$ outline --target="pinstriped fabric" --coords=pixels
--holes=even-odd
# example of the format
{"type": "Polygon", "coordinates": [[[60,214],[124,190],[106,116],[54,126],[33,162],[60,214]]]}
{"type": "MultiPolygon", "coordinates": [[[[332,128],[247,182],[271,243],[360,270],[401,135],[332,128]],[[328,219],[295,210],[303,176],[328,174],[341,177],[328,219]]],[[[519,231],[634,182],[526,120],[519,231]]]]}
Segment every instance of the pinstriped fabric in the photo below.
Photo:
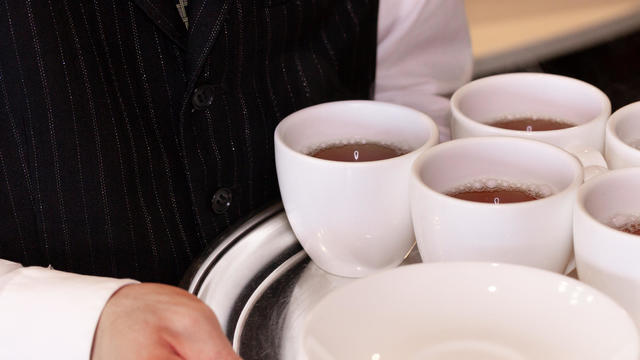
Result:
{"type": "MultiPolygon", "coordinates": [[[[133,230],[133,216],[129,189],[126,179],[126,172],[123,157],[123,145],[121,142],[119,133],[115,130],[114,137],[120,168],[120,180],[124,197],[124,204],[126,209],[129,239],[133,245],[131,249],[131,253],[133,257],[134,269],[136,273],[139,268],[135,247],[136,239],[133,230]]],[[[101,45],[108,49],[106,43],[102,21],[101,10],[98,3],[94,0],[94,7],[96,11],[97,28],[99,32],[99,38],[101,45]]],[[[111,115],[111,125],[115,128],[117,127],[113,108],[112,100],[107,96],[107,102],[111,115]]],[[[109,73],[114,74],[114,69],[111,57],[110,52],[106,50],[106,61],[109,69],[109,73]]],[[[122,108],[122,100],[116,85],[115,91],[118,102],[122,108]]],[[[98,72],[103,85],[107,80],[102,72],[98,72]]],[[[84,27],[88,29],[87,19],[83,12],[84,27]]],[[[92,46],[93,53],[96,54],[95,46],[92,46]]],[[[114,272],[116,267],[112,265],[114,272]]],[[[96,55],[96,62],[98,60],[96,55]]],[[[105,88],[105,93],[107,92],[105,88]]]]}
{"type": "Polygon", "coordinates": [[[324,30],[321,30],[321,35],[323,42],[324,46],[325,46],[330,58],[334,64],[335,67],[338,68],[338,62],[335,54],[324,30]]]}
{"type": "MultiPolygon", "coordinates": [[[[46,228],[46,224],[44,220],[43,205],[40,189],[40,185],[38,173],[38,157],[33,134],[32,119],[31,102],[29,90],[27,89],[21,57],[18,49],[15,28],[9,8],[8,0],[4,1],[6,13],[6,26],[13,50],[15,51],[13,59],[14,63],[8,62],[8,68],[17,69],[22,92],[20,94],[24,99],[24,103],[22,107],[24,108],[26,126],[28,131],[25,137],[31,144],[30,150],[32,155],[27,163],[21,148],[21,142],[16,136],[16,141],[18,141],[18,149],[20,165],[23,169],[27,188],[30,193],[30,199],[35,210],[37,221],[40,227],[38,237],[42,252],[34,257],[38,258],[42,256],[46,257],[44,261],[49,262],[48,244],[46,228]],[[35,188],[32,184],[31,178],[35,178],[35,188]],[[30,164],[31,170],[26,170],[30,164]],[[33,176],[29,175],[33,172],[33,176]]],[[[8,96],[6,100],[7,107],[5,116],[11,119],[11,111],[8,96]]],[[[1,48],[6,49],[7,45],[1,48]]]]}
{"type": "MultiPolygon", "coordinates": [[[[118,161],[120,168],[120,178],[124,199],[124,203],[127,215],[127,223],[130,224],[133,222],[133,217],[129,197],[129,193],[125,175],[126,173],[123,158],[122,145],[118,131],[113,131],[113,137],[118,157],[118,161]]],[[[98,7],[98,3],[94,2],[96,18],[96,22],[99,33],[99,39],[104,47],[105,38],[102,24],[101,11],[98,7]]],[[[114,105],[110,95],[106,95],[106,104],[110,115],[111,125],[115,130],[116,124],[114,113],[114,105]]],[[[114,251],[113,249],[114,245],[111,243],[110,248],[112,255],[111,263],[112,271],[117,274],[119,269],[116,264],[114,251]]],[[[80,3],[80,9],[82,14],[83,22],[87,31],[89,28],[84,8],[80,3]]],[[[106,79],[102,71],[98,69],[98,75],[103,86],[103,90],[107,93],[105,86],[106,79]]],[[[108,51],[106,53],[106,62],[111,73],[113,72],[113,67],[111,62],[111,58],[108,51]]],[[[135,238],[132,227],[128,226],[130,241],[135,244],[135,238]]],[[[91,48],[97,62],[99,65],[99,59],[96,53],[96,47],[93,43],[91,48]]],[[[132,253],[137,269],[136,253],[134,248],[132,253]]],[[[116,90],[116,95],[121,102],[118,92],[116,90]]]]}
{"type": "MultiPolygon", "coordinates": [[[[12,216],[6,218],[11,218],[15,223],[17,235],[17,239],[19,243],[20,250],[22,250],[22,254],[26,260],[28,258],[28,254],[24,242],[24,236],[22,226],[16,206],[13,193],[11,187],[7,173],[7,170],[5,164],[4,157],[0,151],[0,174],[2,174],[2,178],[4,181],[5,192],[8,199],[8,203],[10,207],[11,213],[12,216]]],[[[7,203],[6,199],[3,203],[7,203]]]]}
{"type": "MultiPolygon", "coordinates": [[[[150,122],[151,123],[161,158],[166,158],[166,154],[159,137],[156,123],[157,121],[152,97],[150,91],[150,86],[142,59],[141,42],[135,19],[130,16],[133,37],[135,46],[136,62],[137,66],[136,69],[143,79],[142,83],[143,87],[144,103],[146,104],[150,122]]],[[[154,173],[153,161],[149,161],[149,165],[151,173],[150,180],[155,202],[162,224],[165,229],[169,247],[174,260],[176,263],[176,267],[180,267],[178,260],[173,238],[168,226],[166,216],[158,194],[159,190],[156,177],[154,173]]],[[[149,141],[145,136],[146,148],[151,159],[149,141]]],[[[169,192],[172,191],[171,187],[168,187],[169,192]]],[[[154,259],[159,259],[158,254],[154,259]]]]}
{"type": "Polygon", "coordinates": [[[187,18],[192,18],[193,20],[191,23],[192,28],[196,26],[193,25],[199,24],[200,17],[202,14],[206,5],[207,5],[208,0],[205,0],[201,2],[197,11],[194,16],[187,14],[187,18]]]}
{"type": "Polygon", "coordinates": [[[126,1],[120,1],[120,4],[125,6],[130,2],[135,2],[141,10],[145,12],[154,22],[156,26],[160,28],[165,34],[169,38],[174,41],[174,43],[184,49],[186,40],[186,27],[181,14],[176,6],[176,2],[167,0],[130,0],[126,1]]]}
{"type": "Polygon", "coordinates": [[[184,27],[173,0],[84,0],[76,2],[69,0],[0,0],[0,229],[0,257],[32,265],[53,265],[56,269],[177,284],[187,266],[209,245],[216,243],[218,235],[260,207],[278,198],[272,139],[278,121],[299,108],[324,101],[368,97],[374,76],[377,4],[361,0],[190,0],[187,9],[190,27],[184,27]],[[214,85],[214,97],[207,109],[197,110],[191,106],[192,90],[204,84],[214,85]],[[223,187],[233,194],[230,208],[219,214],[211,210],[211,198],[223,187]]]}
{"type": "MultiPolygon", "coordinates": [[[[226,125],[227,143],[221,144],[231,151],[226,153],[232,155],[226,157],[231,157],[231,164],[223,167],[222,173],[231,173],[230,181],[227,183],[234,184],[238,184],[239,182],[240,163],[238,159],[240,155],[239,154],[242,149],[237,145],[238,141],[237,140],[239,130],[240,132],[239,126],[234,126],[234,122],[238,121],[236,117],[232,118],[230,113],[232,108],[230,104],[232,100],[235,104],[235,98],[231,99],[228,95],[224,94],[221,98],[222,107],[224,111],[224,125],[226,125]]],[[[209,110],[205,111],[210,114],[209,110]]]]}
{"type": "MultiPolygon", "coordinates": [[[[244,155],[243,163],[246,164],[246,177],[248,180],[248,189],[247,200],[249,208],[255,208],[255,200],[253,194],[255,187],[253,183],[255,181],[254,174],[254,167],[255,161],[253,145],[251,140],[252,134],[247,105],[243,91],[237,91],[237,97],[240,107],[240,111],[243,125],[244,155]]],[[[243,73],[244,69],[243,66],[245,59],[244,37],[247,37],[246,32],[242,4],[240,0],[236,0],[236,13],[239,30],[237,33],[238,40],[237,54],[238,72],[236,76],[236,83],[234,87],[237,89],[242,89],[242,82],[244,78],[243,73]]],[[[229,37],[227,31],[225,31],[225,37],[229,37]]]]}
{"type": "MultiPolygon", "coordinates": [[[[11,249],[4,243],[0,242],[0,251],[8,253],[21,254],[27,262],[34,255],[29,253],[25,247],[24,241],[25,237],[23,226],[13,193],[8,171],[1,150],[0,153],[1,168],[5,182],[4,181],[5,191],[0,191],[1,204],[9,204],[10,208],[5,208],[1,214],[4,219],[14,219],[16,224],[7,224],[9,229],[14,229],[14,235],[17,239],[20,245],[19,249],[11,249]]],[[[3,143],[8,144],[15,143],[14,150],[18,150],[14,154],[19,160],[24,161],[25,157],[21,139],[18,134],[18,130],[11,110],[9,106],[9,101],[4,78],[4,70],[0,65],[0,99],[4,105],[5,113],[5,121],[0,124],[0,129],[5,135],[3,138],[3,143]],[[8,124],[11,129],[6,129],[8,124]],[[14,140],[10,142],[10,138],[14,140]]],[[[23,162],[18,164],[12,164],[19,166],[24,174],[24,178],[28,184],[28,174],[26,171],[26,164],[23,162]]],[[[29,196],[29,205],[32,205],[32,198],[29,196]]],[[[28,199],[22,198],[23,202],[28,199]]]]}
{"type": "MultiPolygon", "coordinates": [[[[231,109],[229,105],[230,101],[240,98],[241,94],[237,91],[232,98],[226,92],[222,94],[221,100],[224,110],[224,116],[226,127],[227,125],[226,131],[227,133],[226,138],[228,141],[227,146],[232,152],[232,163],[230,166],[226,166],[221,172],[225,173],[226,172],[232,174],[232,177],[227,181],[234,184],[238,182],[239,165],[238,156],[240,149],[237,145],[238,128],[234,128],[230,114],[231,109]]],[[[225,24],[223,28],[224,43],[225,47],[223,54],[230,52],[230,43],[228,26],[225,24]]],[[[226,78],[228,77],[230,69],[230,64],[233,60],[228,57],[224,57],[222,75],[222,76],[226,78]]],[[[211,117],[211,113],[208,108],[205,114],[211,117]]]]}
{"type": "MultiPolygon", "coordinates": [[[[170,172],[170,166],[166,152],[162,149],[162,156],[165,174],[170,190],[169,194],[173,215],[175,218],[179,232],[178,234],[185,247],[185,249],[189,258],[193,257],[186,235],[178,209],[176,198],[175,194],[173,190],[174,186],[172,182],[172,176],[170,172]]],[[[154,28],[154,37],[157,53],[161,66],[164,83],[164,89],[169,99],[169,112],[173,118],[177,117],[177,113],[176,113],[173,105],[174,97],[169,85],[166,66],[157,32],[154,28]]],[[[154,130],[156,134],[156,139],[160,138],[157,121],[154,125],[154,130]]],[[[174,135],[174,140],[177,144],[177,139],[174,135]]],[[[203,239],[200,239],[203,246],[204,244],[203,239]]],[[[147,91],[151,91],[148,88],[147,91]]]]}
{"type": "MultiPolygon", "coordinates": [[[[13,218],[15,222],[15,227],[17,234],[17,238],[20,244],[20,249],[25,259],[29,259],[29,255],[24,244],[24,239],[23,226],[21,223],[20,217],[16,208],[16,204],[9,179],[2,152],[0,150],[0,163],[3,176],[5,181],[4,185],[7,190],[0,194],[5,194],[9,201],[4,200],[3,203],[10,205],[10,210],[5,215],[6,219],[13,218]]],[[[15,141],[19,159],[24,160],[24,152],[20,138],[17,133],[17,129],[13,115],[9,107],[8,97],[4,80],[4,69],[0,65],[0,98],[5,105],[5,109],[6,113],[11,136],[15,141]]],[[[24,161],[21,165],[28,183],[28,175],[24,161]]],[[[10,140],[5,137],[4,141],[10,140]]]]}
{"type": "MultiPolygon", "coordinates": [[[[215,173],[216,179],[216,186],[220,187],[224,184],[222,177],[224,173],[222,167],[222,159],[217,143],[215,136],[214,123],[211,114],[208,110],[205,110],[205,118],[207,122],[208,137],[210,149],[213,151],[215,162],[216,169],[215,173]]],[[[203,164],[206,178],[207,174],[206,169],[206,161],[203,160],[203,164]]],[[[193,133],[195,137],[197,133],[195,129],[193,133]]],[[[196,148],[199,149],[199,147],[196,148]]]]}
{"type": "MultiPolygon", "coordinates": [[[[62,65],[65,82],[65,89],[68,95],[68,100],[71,110],[71,116],[73,124],[74,141],[76,158],[77,159],[78,173],[80,181],[79,185],[80,189],[82,206],[82,213],[84,221],[84,225],[88,228],[89,226],[86,202],[86,195],[84,189],[84,179],[82,169],[82,165],[79,159],[79,154],[80,150],[77,132],[77,123],[78,121],[70,83],[67,62],[67,56],[65,55],[57,24],[54,17],[52,19],[53,29],[56,35],[57,45],[62,65]]],[[[69,269],[73,269],[72,262],[71,240],[68,230],[65,236],[65,251],[67,258],[67,265],[69,269]]],[[[94,268],[91,247],[92,247],[90,234],[88,234],[87,240],[91,259],[92,269],[94,268]]],[[[51,0],[48,1],[49,8],[53,14],[53,8],[51,0]]],[[[56,182],[60,182],[58,169],[56,182]]],[[[53,151],[55,154],[55,145],[53,151]]],[[[49,124],[51,128],[51,120],[49,124]]]]}
{"type": "MultiPolygon", "coordinates": [[[[4,180],[5,191],[0,193],[2,199],[4,204],[8,203],[10,207],[4,215],[6,219],[12,218],[15,222],[15,228],[17,235],[17,239],[20,245],[20,249],[25,259],[29,259],[29,254],[28,254],[24,244],[24,235],[19,215],[16,206],[5,164],[4,157],[1,150],[0,153],[0,167],[4,180]]],[[[0,66],[0,95],[4,103],[8,106],[8,101],[7,94],[3,79],[3,70],[0,66]]],[[[7,115],[8,115],[11,128],[11,133],[16,140],[18,140],[16,133],[15,123],[10,112],[7,107],[7,115]]],[[[20,141],[17,141],[18,146],[18,150],[20,158],[24,157],[21,150],[20,141]]],[[[4,246],[0,246],[0,250],[4,248],[4,246]]]]}
{"type": "MultiPolygon", "coordinates": [[[[192,165],[193,160],[188,156],[189,146],[185,135],[187,104],[189,100],[189,95],[194,88],[198,79],[198,74],[201,70],[207,55],[223,24],[223,19],[229,6],[228,0],[212,3],[204,0],[200,4],[189,7],[188,18],[194,20],[189,29],[190,34],[188,44],[192,59],[187,57],[186,70],[189,75],[184,99],[181,110],[179,128],[179,144],[183,153],[183,158],[187,183],[191,196],[193,213],[198,225],[199,234],[204,240],[217,233],[217,228],[212,221],[205,222],[200,209],[206,209],[208,204],[202,198],[198,199],[194,194],[208,191],[194,184],[193,170],[192,165]],[[205,9],[207,5],[212,16],[208,18],[208,24],[200,24],[200,15],[205,9]],[[193,8],[199,9],[196,17],[191,12],[193,8]]],[[[199,171],[195,174],[196,180],[203,178],[202,169],[195,169],[199,171]]],[[[210,195],[210,190],[206,193],[210,195]]]]}
{"type": "MultiPolygon", "coordinates": [[[[268,134],[270,130],[270,127],[268,123],[264,102],[269,100],[262,100],[258,90],[258,85],[255,77],[253,77],[251,82],[252,86],[253,94],[259,113],[260,124],[262,125],[262,130],[264,134],[268,134]]],[[[254,69],[260,69],[261,65],[258,61],[259,59],[257,47],[253,47],[253,50],[251,56],[254,60],[251,66],[254,69]]],[[[267,141],[266,143],[265,154],[274,153],[273,145],[271,141],[267,141]]],[[[253,17],[257,18],[258,5],[256,0],[252,1],[252,6],[253,17]]],[[[254,43],[258,43],[260,36],[258,31],[259,27],[255,25],[255,29],[253,35],[253,39],[254,43]]],[[[254,181],[260,181],[264,184],[269,183],[269,175],[265,171],[261,179],[257,179],[254,181]]],[[[268,188],[264,185],[262,188],[262,198],[266,200],[269,196],[268,188]]],[[[272,97],[272,92],[270,92],[268,96],[272,97]]]]}
{"type": "MultiPolygon", "coordinates": [[[[221,119],[217,123],[218,127],[214,129],[213,134],[217,134],[221,141],[213,141],[221,145],[215,147],[217,171],[221,176],[218,180],[217,187],[223,187],[227,184],[233,184],[237,183],[238,179],[239,164],[238,159],[238,150],[236,137],[229,115],[229,110],[227,89],[221,95],[220,102],[224,108],[224,112],[216,114],[217,119],[221,119]],[[229,149],[231,150],[224,163],[220,154],[220,147],[229,149]],[[224,121],[221,120],[224,116],[224,121]]],[[[222,53],[228,53],[230,49],[229,34],[228,27],[225,23],[222,27],[222,33],[224,48],[222,53]]],[[[230,62],[234,60],[225,56],[220,72],[223,78],[227,78],[230,67],[230,62]]],[[[213,223],[214,228],[225,227],[231,224],[229,213],[225,213],[222,217],[225,223],[221,224],[213,223]]],[[[204,112],[207,119],[213,119],[212,112],[208,109],[204,112]]],[[[207,68],[211,67],[211,61],[208,61],[207,68]]]]}
{"type": "MultiPolygon", "coordinates": [[[[317,76],[324,81],[325,77],[326,78],[323,70],[322,67],[319,62],[318,57],[316,54],[316,50],[309,44],[307,44],[308,51],[310,52],[312,57],[313,63],[315,66],[318,72],[316,76],[317,76]]],[[[316,4],[315,0],[312,0],[311,3],[312,6],[312,10],[315,14],[316,10],[316,4]]]]}
{"type": "Polygon", "coordinates": [[[35,23],[31,0],[27,0],[26,5],[28,16],[29,27],[32,35],[32,42],[35,52],[41,88],[41,94],[44,99],[49,134],[50,150],[52,155],[53,169],[53,174],[55,181],[55,187],[56,197],[61,225],[62,234],[64,242],[65,254],[67,268],[72,268],[69,230],[67,222],[66,211],[64,204],[64,198],[62,193],[61,174],[57,140],[55,128],[53,124],[54,111],[51,99],[51,90],[48,84],[49,81],[46,74],[42,57],[40,42],[35,23]]]}
{"type": "MultiPolygon", "coordinates": [[[[285,56],[289,55],[284,51],[280,51],[279,62],[280,60],[280,70],[282,77],[282,81],[286,86],[288,96],[289,94],[290,107],[296,108],[300,107],[296,104],[296,100],[288,77],[288,68],[285,62],[285,56]]],[[[288,44],[291,40],[289,36],[288,11],[286,6],[281,6],[282,16],[282,21],[281,25],[283,29],[282,32],[282,37],[284,40],[284,44],[288,44]]]]}
{"type": "MultiPolygon", "coordinates": [[[[30,102],[24,80],[24,76],[15,38],[15,32],[9,12],[7,0],[4,0],[4,5],[7,16],[7,20],[9,33],[9,37],[11,42],[12,48],[15,54],[16,67],[18,71],[21,85],[22,93],[24,95],[26,108],[26,115],[30,122],[31,117],[30,102]]],[[[16,131],[15,123],[9,107],[8,96],[6,91],[6,87],[2,83],[3,94],[6,106],[6,115],[11,123],[13,135],[17,142],[17,148],[19,155],[22,169],[25,177],[27,188],[30,193],[33,191],[31,181],[27,167],[24,153],[25,151],[22,142],[15,131],[16,131]]],[[[7,50],[5,46],[4,50],[7,50]]]]}
{"type": "MultiPolygon", "coordinates": [[[[305,74],[302,63],[300,59],[300,55],[296,53],[294,56],[296,67],[298,71],[298,75],[300,80],[302,84],[302,88],[306,97],[307,102],[311,100],[311,90],[305,74]]],[[[299,34],[301,33],[301,29],[303,17],[303,11],[301,2],[298,0],[296,2],[295,0],[297,13],[296,20],[297,20],[296,27],[296,32],[294,38],[299,38],[299,34]]],[[[302,43],[301,46],[305,46],[302,43]]]]}
{"type": "MultiPolygon", "coordinates": [[[[270,68],[271,50],[271,46],[273,38],[272,33],[272,29],[270,9],[265,7],[264,17],[266,25],[266,40],[265,73],[269,73],[270,68]]],[[[278,100],[275,96],[270,76],[266,76],[265,79],[268,89],[271,103],[274,109],[277,118],[282,118],[282,114],[279,110],[278,105],[278,100]]],[[[258,39],[260,34],[256,34],[256,39],[258,39]]],[[[256,32],[260,31],[256,26],[256,32]]],[[[256,44],[258,41],[256,40],[256,44]]]]}
{"type": "MultiPolygon", "coordinates": [[[[17,132],[16,124],[10,108],[7,91],[3,78],[3,70],[0,65],[0,87],[3,100],[4,100],[6,116],[11,124],[11,131],[16,143],[16,148],[18,153],[21,169],[23,173],[27,189],[29,191],[31,204],[33,204],[33,199],[31,195],[33,193],[33,189],[30,175],[27,166],[23,141],[17,132]]],[[[15,33],[11,18],[8,14],[8,4],[5,0],[4,5],[7,12],[7,19],[9,31],[9,35],[13,51],[15,52],[15,59],[20,81],[22,92],[25,98],[26,112],[26,116],[29,123],[31,118],[30,103],[28,99],[28,95],[24,81],[24,76],[15,38],[15,33]]],[[[7,189],[9,189],[9,184],[7,180],[7,189]]]]}
{"type": "MultiPolygon", "coordinates": [[[[108,194],[105,176],[105,170],[102,140],[100,135],[101,131],[98,125],[98,117],[95,100],[92,87],[90,83],[90,75],[85,62],[85,55],[81,47],[79,37],[75,27],[74,20],[72,19],[68,2],[65,0],[64,5],[69,27],[73,36],[76,53],[78,57],[83,77],[85,90],[87,91],[89,112],[91,116],[91,131],[94,142],[97,164],[97,171],[102,212],[104,221],[103,229],[108,254],[105,256],[110,267],[110,273],[115,275],[117,272],[113,247],[113,241],[111,215],[111,210],[109,204],[108,194]]],[[[100,76],[102,84],[105,80],[100,76]]]]}
{"type": "MultiPolygon", "coordinates": [[[[215,163],[216,188],[220,188],[225,183],[222,178],[223,175],[230,172],[228,168],[223,169],[222,157],[219,150],[218,145],[220,142],[216,140],[216,133],[222,135],[224,133],[214,130],[214,121],[209,110],[205,110],[204,114],[207,122],[210,148],[213,152],[214,157],[206,156],[210,163],[215,163]]],[[[207,161],[205,159],[202,167],[205,173],[205,181],[210,184],[212,180],[206,178],[207,161]]],[[[228,215],[224,213],[224,218],[225,222],[224,226],[228,226],[230,222],[228,215]]],[[[213,222],[214,231],[217,232],[220,226],[217,222],[213,222]]],[[[198,138],[199,131],[194,131],[194,136],[198,138]]],[[[196,141],[195,145],[197,150],[199,149],[196,141]]],[[[229,183],[228,179],[226,183],[229,183]]],[[[235,169],[231,171],[235,171],[235,169]]]]}
{"type": "MultiPolygon", "coordinates": [[[[152,149],[150,145],[151,138],[147,138],[146,132],[142,123],[146,152],[149,159],[148,166],[151,173],[151,187],[154,195],[155,209],[159,216],[166,231],[166,239],[178,274],[193,256],[191,249],[192,245],[184,232],[182,221],[177,209],[177,201],[174,192],[173,175],[170,170],[169,158],[164,146],[158,125],[158,114],[154,109],[155,107],[151,92],[152,84],[161,84],[166,80],[165,89],[169,86],[166,76],[157,74],[154,79],[147,75],[143,61],[142,48],[150,45],[158,51],[159,42],[155,41],[156,34],[153,28],[154,42],[142,43],[137,27],[137,24],[133,14],[133,6],[129,3],[129,16],[133,35],[137,70],[142,79],[144,102],[147,107],[148,122],[151,126],[157,148],[156,153],[160,158],[159,162],[164,166],[158,179],[154,174],[154,168],[152,158],[152,149]],[[158,183],[162,178],[166,183],[165,189],[172,210],[179,235],[183,242],[183,247],[180,251],[186,253],[186,257],[178,257],[176,246],[163,208],[168,206],[160,200],[161,192],[158,183]]],[[[170,115],[174,106],[169,102],[167,111],[170,115]]],[[[176,141],[176,137],[173,133],[170,140],[176,141]]],[[[155,255],[154,258],[159,260],[161,256],[155,255]]],[[[155,247],[162,246],[153,242],[155,247]]],[[[160,67],[165,66],[162,62],[160,67]]],[[[132,89],[132,99],[134,94],[132,89]]],[[[172,147],[176,146],[175,142],[172,147]]]]}
{"type": "MultiPolygon", "coordinates": [[[[141,183],[141,174],[139,162],[139,157],[136,142],[139,137],[134,136],[133,127],[127,114],[124,98],[126,96],[117,91],[117,96],[120,108],[122,112],[127,136],[131,150],[131,162],[133,169],[138,203],[143,216],[144,223],[144,227],[147,231],[146,236],[151,251],[156,259],[158,252],[151,219],[141,183]]],[[[124,52],[123,39],[121,32],[121,27],[117,21],[115,24],[115,32],[117,39],[118,49],[117,54],[119,57],[122,68],[121,70],[124,75],[120,82],[126,82],[126,86],[123,94],[129,93],[134,114],[136,119],[139,119],[141,114],[135,98],[133,87],[129,70],[124,52]]],[[[128,224],[132,245],[132,255],[135,273],[139,274],[140,268],[139,259],[137,255],[137,242],[134,230],[134,223],[128,224]]],[[[121,17],[116,4],[116,0],[112,0],[113,15],[117,18],[121,17]]],[[[116,89],[119,87],[117,77],[111,76],[116,89]]],[[[158,268],[158,260],[153,260],[154,268],[158,268]]],[[[143,138],[146,143],[146,134],[142,131],[143,138]]]]}
{"type": "Polygon", "coordinates": [[[355,13],[354,12],[351,0],[345,0],[347,8],[353,22],[353,24],[355,31],[355,35],[358,36],[360,31],[359,25],[359,21],[355,13]]]}

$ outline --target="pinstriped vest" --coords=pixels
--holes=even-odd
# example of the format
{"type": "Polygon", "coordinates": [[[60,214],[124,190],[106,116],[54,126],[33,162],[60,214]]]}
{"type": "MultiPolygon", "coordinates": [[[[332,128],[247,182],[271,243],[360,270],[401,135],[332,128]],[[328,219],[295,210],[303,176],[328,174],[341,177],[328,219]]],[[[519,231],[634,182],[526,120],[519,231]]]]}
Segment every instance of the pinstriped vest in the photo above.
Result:
{"type": "Polygon", "coordinates": [[[208,245],[215,244],[220,234],[259,208],[278,199],[271,135],[278,121],[297,109],[325,101],[370,97],[375,73],[377,0],[188,0],[189,30],[184,27],[173,0],[108,0],[100,1],[46,0],[0,1],[0,258],[87,274],[137,278],[141,280],[176,283],[192,261],[208,245]]]}

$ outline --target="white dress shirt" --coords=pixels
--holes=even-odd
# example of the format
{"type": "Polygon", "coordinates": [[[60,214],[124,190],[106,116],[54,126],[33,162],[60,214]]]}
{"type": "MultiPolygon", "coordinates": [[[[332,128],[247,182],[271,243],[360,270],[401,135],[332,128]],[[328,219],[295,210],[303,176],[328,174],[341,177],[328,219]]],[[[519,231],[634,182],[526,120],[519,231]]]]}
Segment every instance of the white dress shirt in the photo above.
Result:
{"type": "Polygon", "coordinates": [[[469,34],[463,0],[380,0],[378,36],[378,50],[375,99],[411,107],[426,113],[438,124],[441,142],[450,139],[449,122],[449,101],[447,97],[471,78],[473,61],[469,34]]]}
{"type": "MultiPolygon", "coordinates": [[[[376,84],[375,99],[405,105],[422,111],[431,116],[438,124],[442,141],[449,139],[448,113],[449,105],[446,96],[471,78],[472,70],[472,59],[469,35],[462,0],[380,0],[376,84]]],[[[0,260],[0,359],[89,359],[95,329],[103,307],[112,294],[121,287],[136,281],[79,275],[38,267],[24,268],[12,262],[0,260]]]]}

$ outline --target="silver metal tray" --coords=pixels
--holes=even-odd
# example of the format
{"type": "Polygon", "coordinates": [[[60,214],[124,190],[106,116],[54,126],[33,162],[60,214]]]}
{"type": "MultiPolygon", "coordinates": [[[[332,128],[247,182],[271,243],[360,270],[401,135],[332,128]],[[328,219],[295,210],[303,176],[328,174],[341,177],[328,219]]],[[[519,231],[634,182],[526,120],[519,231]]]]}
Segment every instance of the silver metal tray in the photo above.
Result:
{"type": "MultiPolygon", "coordinates": [[[[211,306],[235,349],[244,360],[301,359],[301,332],[306,313],[325,295],[334,289],[354,280],[331,275],[318,268],[302,249],[291,229],[282,206],[278,204],[268,208],[224,236],[221,245],[209,250],[191,269],[183,281],[183,287],[211,306]]],[[[415,247],[402,264],[408,264],[422,261],[415,247]]]]}

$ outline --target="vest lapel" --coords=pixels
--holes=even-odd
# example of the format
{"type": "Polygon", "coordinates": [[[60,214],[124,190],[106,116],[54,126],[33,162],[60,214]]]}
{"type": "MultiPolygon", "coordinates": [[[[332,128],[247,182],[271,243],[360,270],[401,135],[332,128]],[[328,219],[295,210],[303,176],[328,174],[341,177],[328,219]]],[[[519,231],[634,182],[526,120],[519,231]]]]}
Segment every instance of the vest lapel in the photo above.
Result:
{"type": "Polygon", "coordinates": [[[176,1],[172,0],[133,0],[161,30],[169,36],[179,46],[186,50],[187,32],[184,23],[180,17],[176,5],[176,1]]]}
{"type": "Polygon", "coordinates": [[[231,4],[231,0],[190,0],[188,7],[189,28],[188,43],[187,69],[188,73],[189,83],[188,90],[192,89],[196,82],[199,73],[206,59],[211,48],[221,29],[226,14],[231,4]]]}

